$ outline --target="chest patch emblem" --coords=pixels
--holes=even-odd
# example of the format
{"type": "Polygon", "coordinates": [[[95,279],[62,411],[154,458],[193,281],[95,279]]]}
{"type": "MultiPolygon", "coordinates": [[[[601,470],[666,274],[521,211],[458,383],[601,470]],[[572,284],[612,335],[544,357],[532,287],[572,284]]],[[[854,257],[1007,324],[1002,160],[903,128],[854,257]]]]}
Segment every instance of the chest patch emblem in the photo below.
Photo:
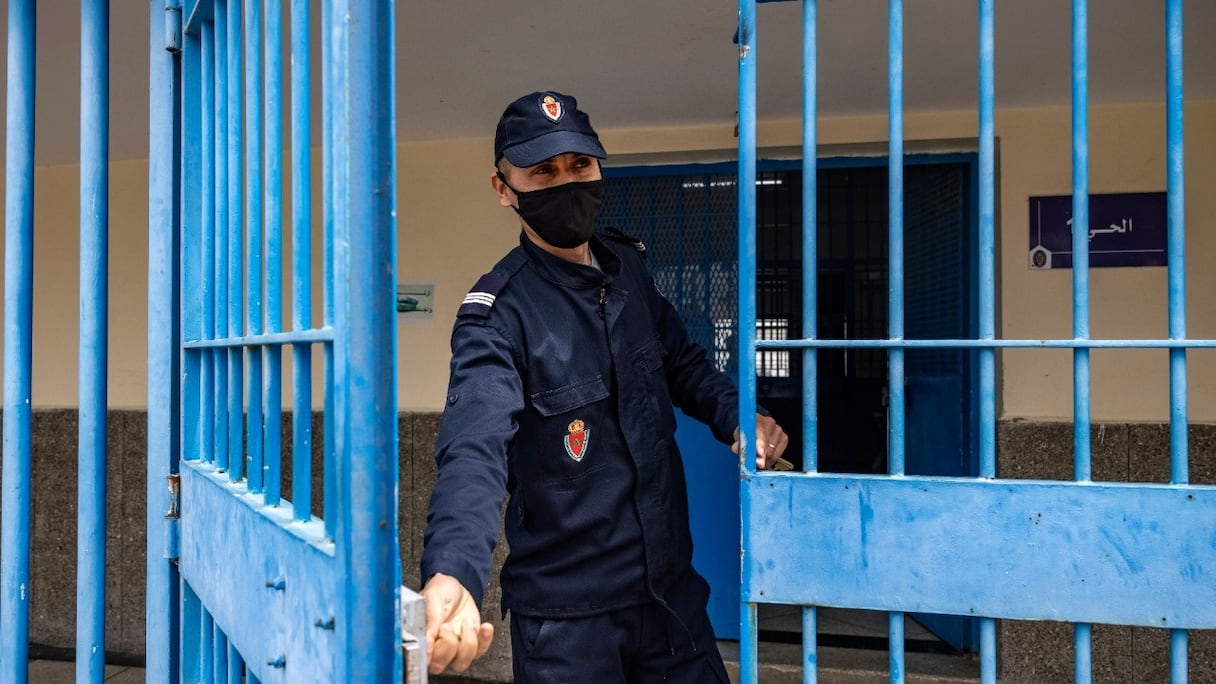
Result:
{"type": "Polygon", "coordinates": [[[590,439],[590,429],[585,429],[585,423],[580,419],[576,419],[568,425],[569,434],[564,437],[564,445],[567,453],[575,462],[581,462],[587,450],[590,439]]]}

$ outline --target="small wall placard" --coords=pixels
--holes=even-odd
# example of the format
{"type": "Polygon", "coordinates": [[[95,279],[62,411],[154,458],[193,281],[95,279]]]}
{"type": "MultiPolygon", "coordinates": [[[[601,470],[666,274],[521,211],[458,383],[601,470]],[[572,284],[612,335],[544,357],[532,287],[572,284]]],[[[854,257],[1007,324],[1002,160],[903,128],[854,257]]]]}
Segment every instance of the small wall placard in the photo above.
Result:
{"type": "Polygon", "coordinates": [[[398,283],[396,290],[396,309],[400,318],[405,319],[431,319],[433,315],[434,289],[434,283],[398,283]]]}
{"type": "MultiPolygon", "coordinates": [[[[1137,267],[1166,266],[1167,225],[1166,192],[1091,194],[1089,200],[1088,250],[1090,267],[1137,267]]],[[[1029,197],[1029,268],[1036,270],[1044,269],[1071,268],[1073,263],[1072,220],[1072,195],[1029,197]]]]}

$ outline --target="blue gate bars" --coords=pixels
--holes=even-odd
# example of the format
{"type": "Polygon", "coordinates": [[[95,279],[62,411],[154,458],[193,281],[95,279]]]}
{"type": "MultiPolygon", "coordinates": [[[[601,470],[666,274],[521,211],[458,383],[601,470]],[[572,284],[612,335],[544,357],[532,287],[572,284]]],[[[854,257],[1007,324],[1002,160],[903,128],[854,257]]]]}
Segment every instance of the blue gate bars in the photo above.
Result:
{"type": "MultiPolygon", "coordinates": [[[[402,659],[396,514],[397,450],[394,284],[396,242],[391,2],[328,0],[321,5],[322,43],[322,325],[313,323],[311,121],[310,2],[295,0],[290,4],[291,96],[291,326],[284,329],[283,75],[284,10],[275,0],[198,0],[181,9],[181,51],[172,65],[153,59],[153,69],[180,69],[180,97],[164,99],[180,119],[180,133],[160,139],[154,152],[181,192],[174,213],[180,227],[180,364],[181,462],[150,463],[150,479],[180,471],[180,521],[168,523],[181,542],[161,555],[178,561],[181,607],[149,597],[149,619],[178,624],[181,676],[206,681],[293,681],[305,677],[344,682],[401,680],[402,659]],[[312,344],[322,346],[324,367],[321,493],[325,515],[314,516],[312,344]],[[283,347],[291,347],[292,438],[286,444],[280,437],[283,347]],[[290,500],[284,498],[281,483],[291,475],[290,500]]],[[[153,244],[169,244],[160,232],[173,222],[152,223],[153,244]]],[[[154,308],[172,309],[164,287],[154,308]]],[[[150,355],[163,354],[165,342],[159,340],[150,355]]],[[[171,682],[175,673],[169,668],[157,672],[171,682]]]]}
{"type": "MultiPolygon", "coordinates": [[[[1216,627],[1216,582],[1178,570],[1177,563],[1213,564],[1210,531],[1216,523],[1216,489],[1187,484],[1186,349],[1216,347],[1216,340],[1186,339],[1183,161],[1182,1],[1166,0],[1167,68],[1168,339],[1091,339],[1089,325],[1088,210],[1088,8],[1086,0],[1072,0],[1073,335],[1071,339],[998,339],[995,324],[995,260],[994,1],[978,0],[978,232],[973,260],[978,274],[975,339],[904,340],[903,275],[903,0],[888,1],[889,327],[886,340],[817,339],[816,296],[816,1],[803,0],[803,339],[756,341],[756,120],[757,0],[739,0],[739,330],[740,416],[752,415],[755,405],[755,353],[759,350],[803,350],[804,473],[757,473],[750,447],[741,460],[742,548],[741,681],[757,681],[757,602],[802,605],[804,683],[817,681],[816,605],[889,611],[890,682],[904,682],[904,612],[979,616],[980,680],[996,682],[996,619],[1044,619],[1074,622],[1075,681],[1091,681],[1091,623],[1164,627],[1171,631],[1171,682],[1187,680],[1187,629],[1216,627]],[[1092,483],[1090,465],[1090,349],[1167,349],[1170,362],[1171,484],[1165,485],[1092,483]],[[1075,483],[996,480],[996,349],[1073,349],[1075,483]],[[974,479],[909,476],[904,473],[904,352],[911,349],[974,349],[978,366],[978,477],[974,479]],[[888,476],[833,475],[817,472],[816,350],[844,348],[888,350],[888,476]],[[1105,558],[1115,550],[1134,565],[1136,572],[1123,573],[1086,559],[1105,558]],[[1028,512],[1068,522],[1044,529],[1026,522],[1028,512]],[[760,511],[784,510],[777,525],[760,511]]],[[[751,445],[753,428],[742,421],[742,444],[751,445]]]]}

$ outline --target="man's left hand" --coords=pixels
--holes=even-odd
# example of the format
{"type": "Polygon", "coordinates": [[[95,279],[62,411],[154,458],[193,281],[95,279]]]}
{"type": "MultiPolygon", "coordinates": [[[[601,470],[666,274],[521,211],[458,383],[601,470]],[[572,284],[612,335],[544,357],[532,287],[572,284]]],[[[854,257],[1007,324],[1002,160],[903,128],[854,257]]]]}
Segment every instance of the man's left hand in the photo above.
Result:
{"type": "MultiPolygon", "coordinates": [[[[774,469],[789,443],[789,438],[779,424],[771,417],[757,414],[755,435],[756,443],[756,469],[774,469]]],[[[734,434],[734,442],[731,447],[734,454],[739,454],[739,430],[737,427],[734,434]]]]}

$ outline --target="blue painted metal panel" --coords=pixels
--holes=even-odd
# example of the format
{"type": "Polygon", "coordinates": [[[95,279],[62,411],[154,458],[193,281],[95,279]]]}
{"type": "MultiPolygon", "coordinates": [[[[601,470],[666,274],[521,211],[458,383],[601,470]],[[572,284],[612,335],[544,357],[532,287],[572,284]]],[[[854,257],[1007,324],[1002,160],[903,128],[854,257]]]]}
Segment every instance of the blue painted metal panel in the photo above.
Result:
{"type": "Polygon", "coordinates": [[[182,466],[182,569],[186,582],[246,661],[246,666],[264,682],[332,681],[338,653],[332,623],[341,599],[333,544],[324,540],[323,525],[318,518],[306,523],[293,521],[289,509],[264,505],[262,497],[252,493],[241,483],[229,483],[227,475],[206,464],[189,463],[182,466]],[[267,665],[281,657],[285,659],[285,668],[267,665]],[[257,620],[250,620],[252,606],[258,606],[257,620]],[[233,545],[232,539],[249,540],[233,545]]]}
{"type": "Polygon", "coordinates": [[[80,274],[78,356],[79,377],[76,629],[77,682],[101,682],[104,676],[105,657],[106,567],[106,511],[108,311],[109,123],[109,0],[89,0],[81,3],[80,168],[80,274]]]}
{"type": "Polygon", "coordinates": [[[1006,481],[908,477],[904,478],[762,474],[743,482],[753,512],[767,511],[766,524],[754,527],[745,560],[744,600],[1027,619],[1072,620],[1159,627],[1212,628],[1216,620],[1216,487],[1110,484],[1077,485],[1064,482],[1006,481]]]}
{"type": "Polygon", "coordinates": [[[35,52],[35,3],[31,0],[12,0],[8,6],[8,25],[5,207],[3,454],[3,489],[0,522],[0,662],[0,679],[17,684],[26,683],[29,628],[31,509],[31,410],[33,251],[35,52]]]}

